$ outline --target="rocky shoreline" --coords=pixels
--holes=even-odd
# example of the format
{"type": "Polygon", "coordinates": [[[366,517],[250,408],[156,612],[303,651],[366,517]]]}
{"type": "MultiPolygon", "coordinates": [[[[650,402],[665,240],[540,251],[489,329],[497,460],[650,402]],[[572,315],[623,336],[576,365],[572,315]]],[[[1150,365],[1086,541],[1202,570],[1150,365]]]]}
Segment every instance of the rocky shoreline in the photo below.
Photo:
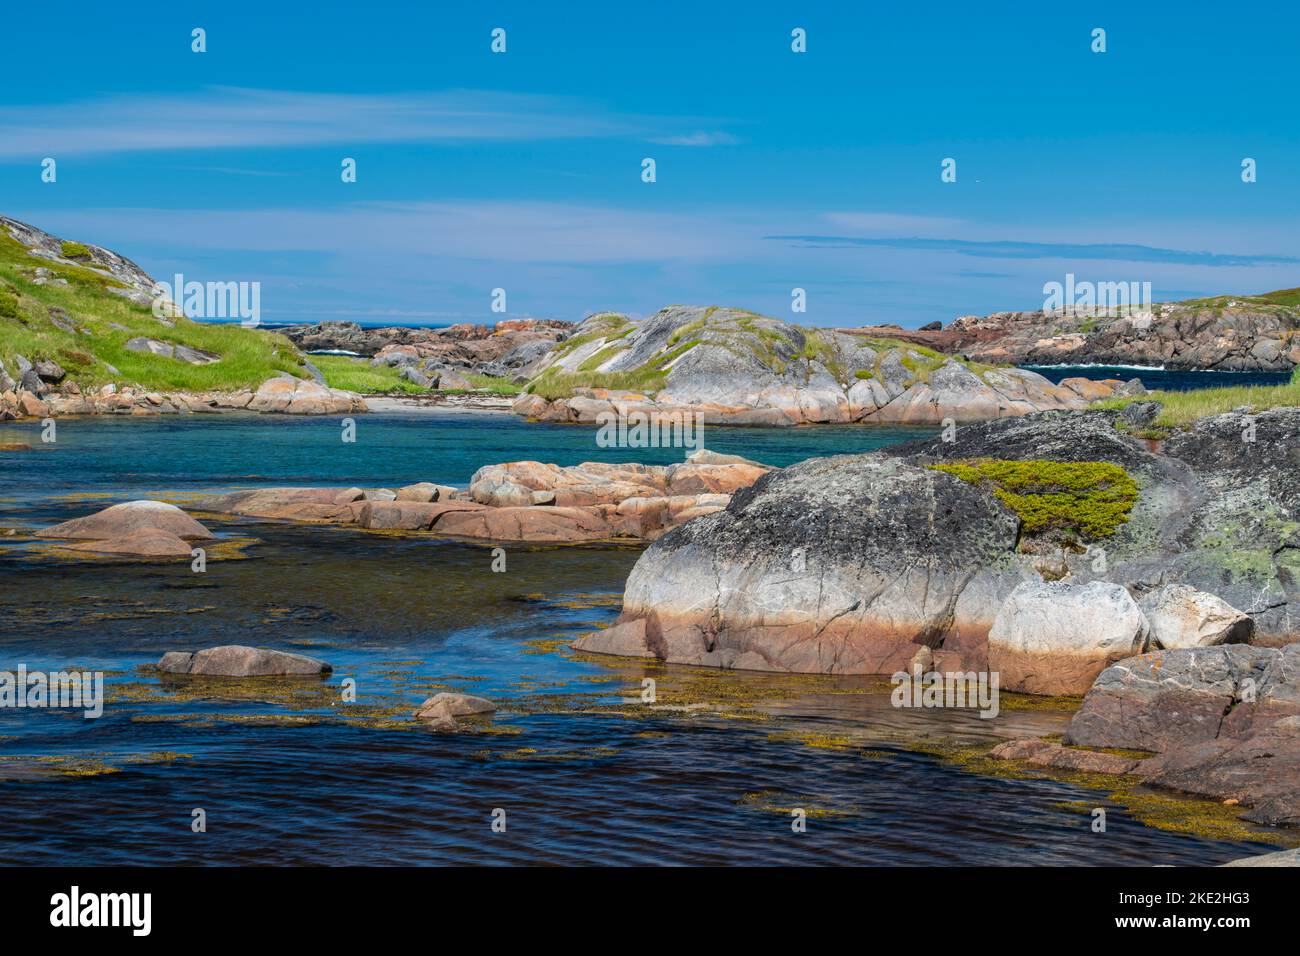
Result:
{"type": "Polygon", "coordinates": [[[147,416],[200,414],[240,411],[297,415],[329,415],[362,413],[369,410],[365,400],[355,393],[329,388],[313,381],[294,378],[286,374],[269,379],[257,389],[242,389],[231,392],[165,392],[107,385],[92,392],[83,392],[75,387],[59,391],[0,390],[0,421],[106,415],[147,416]]]}
{"type": "MultiPolygon", "coordinates": [[[[924,441],[867,454],[808,460],[780,470],[704,451],[675,466],[511,463],[481,467],[465,490],[426,482],[395,489],[283,488],[251,489],[200,498],[181,508],[159,502],[128,502],[33,533],[85,556],[184,561],[218,541],[204,521],[222,516],[435,536],[505,545],[625,542],[646,547],[629,577],[619,621],[572,644],[581,653],[738,670],[839,675],[998,675],[1001,691],[1062,696],[1062,706],[1077,708],[1064,739],[1022,738],[994,746],[989,758],[1054,770],[1105,775],[1240,806],[1248,821],[1274,826],[1300,826],[1300,673],[1290,566],[1296,498],[1291,458],[1300,432],[1300,409],[1279,409],[1250,418],[1252,441],[1242,449],[1243,415],[1219,416],[1160,446],[1128,435],[1114,413],[1048,414],[962,426],[952,442],[924,441]],[[1077,527],[1035,527],[1036,515],[956,466],[996,456],[1003,462],[1113,468],[1069,502],[1072,509],[1099,507],[1114,521],[1109,533],[1085,542],[1077,527]],[[1135,493],[1115,508],[1119,472],[1133,477],[1135,493]]],[[[220,676],[220,668],[325,667],[237,648],[199,659],[188,651],[159,667],[174,673],[220,676]]],[[[427,718],[435,729],[457,729],[447,706],[431,706],[427,718]]],[[[1049,472],[1058,485],[1079,472],[1049,472]]]]}

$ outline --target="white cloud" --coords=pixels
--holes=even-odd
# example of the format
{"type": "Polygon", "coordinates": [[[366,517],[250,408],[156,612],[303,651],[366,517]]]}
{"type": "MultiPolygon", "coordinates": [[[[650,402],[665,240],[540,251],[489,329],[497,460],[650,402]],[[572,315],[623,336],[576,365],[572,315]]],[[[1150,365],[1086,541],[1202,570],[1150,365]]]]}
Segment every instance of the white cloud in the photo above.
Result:
{"type": "Polygon", "coordinates": [[[652,142],[663,145],[694,147],[707,147],[739,144],[741,140],[729,133],[718,131],[708,132],[700,131],[687,134],[652,138],[652,142]]]}
{"type": "Polygon", "coordinates": [[[490,140],[529,140],[604,137],[636,137],[703,146],[726,141],[727,133],[675,134],[672,128],[699,121],[682,118],[618,115],[595,104],[569,97],[465,90],[392,94],[355,94],[278,91],[217,87],[179,95],[124,95],[84,101],[36,106],[0,107],[0,158],[192,149],[296,147],[333,144],[490,140]]]}

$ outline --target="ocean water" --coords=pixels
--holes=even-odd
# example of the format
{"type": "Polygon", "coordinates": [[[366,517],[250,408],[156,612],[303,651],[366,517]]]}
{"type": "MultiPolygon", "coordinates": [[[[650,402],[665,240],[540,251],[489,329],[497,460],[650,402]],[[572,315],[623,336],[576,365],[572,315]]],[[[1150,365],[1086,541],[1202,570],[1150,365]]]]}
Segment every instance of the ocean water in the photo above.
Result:
{"type": "MultiPolygon", "coordinates": [[[[482,464],[522,458],[571,463],[589,459],[672,461],[680,450],[600,450],[592,429],[531,425],[503,415],[361,415],[355,445],[342,444],[337,420],[246,417],[63,420],[55,446],[41,446],[34,425],[0,427],[0,441],[29,441],[33,451],[0,454],[0,669],[105,671],[106,705],[98,720],[67,710],[0,708],[0,858],[10,864],[1035,864],[1213,864],[1269,847],[1268,836],[1221,842],[1145,826],[1107,794],[1052,780],[979,776],[917,748],[917,741],[972,744],[1000,734],[1059,733],[1069,713],[1007,708],[991,722],[968,711],[901,711],[889,706],[886,687],[867,679],[731,674],[575,655],[567,642],[616,618],[623,583],[639,552],[632,546],[510,547],[505,573],[493,573],[489,547],[439,539],[253,521],[205,519],[221,540],[202,575],[181,564],[76,559],[32,535],[42,527],[134,496],[174,496],[250,484],[394,485],[419,479],[462,483],[482,464]],[[162,653],[227,643],[266,645],[318,656],[336,668],[326,680],[196,681],[164,678],[151,668],[162,653]],[[498,713],[455,734],[436,734],[409,718],[419,701],[443,688],[479,694],[499,703],[498,713]],[[1107,833],[1092,833],[1090,808],[1108,807],[1107,833]],[[807,811],[807,832],[791,831],[793,808],[807,811]],[[195,810],[205,813],[207,832],[192,832],[195,810]],[[646,679],[656,681],[654,703],[641,699],[646,679]],[[491,829],[496,811],[505,811],[506,832],[491,829]]],[[[918,437],[925,430],[852,428],[764,431],[716,428],[706,433],[708,446],[777,464],[918,437]]]]}
{"type": "Polygon", "coordinates": [[[1234,372],[1168,369],[1128,366],[1085,365],[1081,366],[1032,366],[1022,366],[1040,374],[1055,383],[1070,377],[1081,377],[1094,380],[1119,379],[1126,381],[1136,377],[1150,390],[1182,391],[1199,389],[1256,385],[1280,385],[1290,381],[1291,372],[1234,372]]]}

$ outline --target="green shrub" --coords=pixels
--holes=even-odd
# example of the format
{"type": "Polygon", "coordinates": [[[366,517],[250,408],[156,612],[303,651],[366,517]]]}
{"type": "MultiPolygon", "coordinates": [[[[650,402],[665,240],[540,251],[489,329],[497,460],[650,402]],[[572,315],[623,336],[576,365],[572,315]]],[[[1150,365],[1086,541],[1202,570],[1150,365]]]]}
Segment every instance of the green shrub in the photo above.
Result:
{"type": "Polygon", "coordinates": [[[82,243],[73,241],[64,241],[61,245],[60,250],[63,257],[69,259],[90,259],[92,255],[91,251],[87,246],[82,243]]]}
{"type": "Polygon", "coordinates": [[[1022,533],[1029,535],[1056,534],[1066,539],[1094,540],[1111,536],[1120,525],[1127,521],[1138,494],[1137,483],[1121,466],[1103,462],[1062,462],[1043,460],[1018,461],[993,459],[974,460],[929,466],[988,490],[1022,519],[1022,533]]]}

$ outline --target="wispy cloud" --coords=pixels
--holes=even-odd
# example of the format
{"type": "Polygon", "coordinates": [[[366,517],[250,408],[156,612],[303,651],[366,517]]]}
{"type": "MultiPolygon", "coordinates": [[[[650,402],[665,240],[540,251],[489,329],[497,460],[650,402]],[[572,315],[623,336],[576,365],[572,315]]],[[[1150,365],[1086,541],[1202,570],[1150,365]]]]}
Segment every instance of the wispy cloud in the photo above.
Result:
{"type": "Polygon", "coordinates": [[[431,259],[481,260],[487,262],[576,263],[656,262],[713,260],[763,248],[754,228],[706,213],[694,214],[530,201],[476,202],[362,202],[313,208],[199,209],[112,208],[45,213],[38,217],[45,227],[80,236],[113,236],[118,243],[153,243],[163,237],[184,236],[184,245],[196,249],[321,253],[351,258],[396,257],[415,261],[425,269],[431,259]]]}
{"type": "Polygon", "coordinates": [[[418,93],[358,94],[280,91],[214,87],[191,93],[172,95],[124,95],[68,103],[0,108],[0,158],[194,149],[300,147],[333,144],[630,137],[690,145],[715,145],[728,141],[728,133],[678,133],[700,119],[621,115],[584,100],[558,96],[463,90],[418,93]]]}
{"type": "Polygon", "coordinates": [[[741,140],[732,134],[719,131],[708,132],[700,131],[687,134],[653,137],[651,141],[658,144],[665,145],[691,147],[708,147],[741,144],[741,140]]]}
{"type": "Polygon", "coordinates": [[[1260,266],[1300,263],[1299,257],[1272,255],[1220,253],[1163,248],[1132,244],[1092,244],[1031,242],[1004,240],[988,241],[936,238],[872,238],[851,236],[804,235],[768,235],[763,238],[772,241],[782,241],[806,248],[836,248],[869,247],[959,254],[973,257],[1012,260],[1058,259],[1071,260],[1105,260],[1221,267],[1260,266]]]}

